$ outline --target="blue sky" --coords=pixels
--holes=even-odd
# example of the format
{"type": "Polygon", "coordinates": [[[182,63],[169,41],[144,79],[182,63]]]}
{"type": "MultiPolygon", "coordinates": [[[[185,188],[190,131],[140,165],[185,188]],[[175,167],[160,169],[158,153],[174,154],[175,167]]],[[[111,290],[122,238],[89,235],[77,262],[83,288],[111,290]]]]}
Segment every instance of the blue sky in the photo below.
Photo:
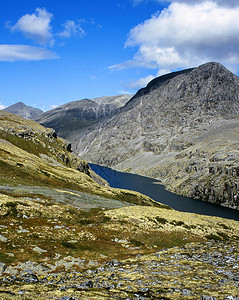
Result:
{"type": "Polygon", "coordinates": [[[46,0],[0,0],[0,109],[20,101],[32,106],[46,110],[64,103],[85,98],[91,98],[135,92],[156,76],[169,72],[199,65],[208,61],[219,61],[235,73],[238,73],[239,59],[239,0],[233,0],[117,0],[70,0],[66,1],[46,0]]]}

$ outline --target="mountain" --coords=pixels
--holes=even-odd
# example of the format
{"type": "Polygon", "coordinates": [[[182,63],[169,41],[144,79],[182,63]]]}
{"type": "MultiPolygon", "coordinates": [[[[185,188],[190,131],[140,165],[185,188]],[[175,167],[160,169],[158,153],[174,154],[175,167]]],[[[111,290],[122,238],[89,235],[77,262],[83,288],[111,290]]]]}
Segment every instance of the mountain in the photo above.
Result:
{"type": "Polygon", "coordinates": [[[35,119],[39,117],[43,112],[43,111],[37,108],[34,108],[30,106],[28,106],[21,102],[18,102],[4,109],[6,111],[13,114],[19,115],[26,119],[35,119]]]}
{"type": "Polygon", "coordinates": [[[239,208],[239,197],[238,193],[239,179],[239,151],[238,147],[239,141],[239,78],[220,64],[212,62],[190,69],[165,75],[151,81],[146,88],[142,89],[111,117],[97,124],[78,139],[73,140],[69,134],[69,138],[81,157],[91,162],[130,172],[141,174],[161,180],[168,189],[176,193],[232,207],[239,208]]]}
{"type": "Polygon", "coordinates": [[[116,110],[121,107],[133,97],[129,95],[121,95],[115,96],[102,97],[94,99],[84,99],[76,101],[70,102],[42,114],[36,121],[47,127],[54,128],[59,135],[64,138],[66,137],[71,140],[80,139],[81,133],[91,126],[108,117],[113,115],[116,110]]]}
{"type": "Polygon", "coordinates": [[[1,220],[0,233],[0,269],[1,299],[133,299],[185,299],[235,299],[238,295],[238,270],[235,266],[239,256],[238,242],[239,234],[239,221],[176,211],[165,205],[160,204],[141,194],[132,191],[110,188],[105,181],[91,171],[87,162],[74,155],[68,142],[58,137],[53,129],[45,128],[32,120],[27,120],[19,116],[0,110],[0,216],[1,220]]]}

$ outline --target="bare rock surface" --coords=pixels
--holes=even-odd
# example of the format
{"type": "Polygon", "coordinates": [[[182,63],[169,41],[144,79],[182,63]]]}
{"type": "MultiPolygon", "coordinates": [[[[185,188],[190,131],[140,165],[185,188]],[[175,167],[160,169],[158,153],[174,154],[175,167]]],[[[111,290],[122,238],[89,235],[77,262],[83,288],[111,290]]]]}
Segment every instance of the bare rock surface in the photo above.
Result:
{"type": "Polygon", "coordinates": [[[103,97],[92,99],[84,99],[67,103],[44,113],[37,119],[39,123],[47,127],[53,128],[56,130],[57,134],[64,138],[66,137],[70,140],[74,140],[80,138],[82,132],[87,128],[108,117],[113,115],[116,110],[124,105],[133,95],[120,95],[118,96],[113,96],[103,97]]]}
{"type": "Polygon", "coordinates": [[[150,82],[147,87],[139,91],[126,105],[119,109],[115,115],[95,125],[94,129],[91,128],[84,133],[79,140],[71,140],[79,155],[90,162],[112,167],[116,169],[145,175],[159,179],[173,192],[239,209],[239,196],[238,192],[239,180],[239,78],[224,67],[218,63],[208,63],[195,68],[173,73],[159,77],[150,82]]]}
{"type": "Polygon", "coordinates": [[[115,259],[103,264],[67,257],[55,262],[55,264],[30,262],[20,263],[12,268],[8,267],[0,277],[2,287],[1,292],[4,299],[49,299],[70,300],[83,299],[174,299],[234,300],[238,300],[238,281],[237,268],[239,261],[235,246],[207,241],[206,245],[190,244],[183,247],[177,247],[146,255],[142,255],[121,261],[115,259]],[[66,271],[60,273],[60,268],[66,271]]]}
{"type": "MultiPolygon", "coordinates": [[[[67,204],[51,203],[42,199],[30,200],[15,192],[5,196],[1,203],[11,209],[10,213],[1,216],[0,233],[7,237],[8,241],[1,244],[0,271],[0,299],[7,299],[103,299],[199,299],[234,300],[238,299],[239,278],[238,274],[239,262],[239,250],[238,246],[239,228],[239,222],[222,218],[185,213],[166,208],[160,208],[141,206],[132,206],[106,210],[100,209],[82,210],[67,204]],[[14,251],[14,256],[8,254],[14,251]]],[[[1,212],[5,211],[2,204],[1,212]]]]}

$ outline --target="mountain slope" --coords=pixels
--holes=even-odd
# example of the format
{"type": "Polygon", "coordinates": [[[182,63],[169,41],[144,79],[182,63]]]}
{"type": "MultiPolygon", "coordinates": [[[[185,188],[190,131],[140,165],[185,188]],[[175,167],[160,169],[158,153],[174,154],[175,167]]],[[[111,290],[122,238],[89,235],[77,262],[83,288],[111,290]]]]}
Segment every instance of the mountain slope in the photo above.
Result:
{"type": "Polygon", "coordinates": [[[0,185],[4,186],[9,185],[41,186],[53,188],[70,189],[121,201],[125,201],[129,203],[155,205],[160,205],[149,198],[138,193],[115,189],[110,188],[105,181],[91,171],[86,161],[81,160],[71,152],[71,145],[65,140],[58,138],[54,130],[46,128],[31,120],[26,120],[18,116],[1,111],[0,116],[0,185]]]}
{"type": "Polygon", "coordinates": [[[112,115],[115,111],[117,109],[123,106],[132,96],[128,95],[121,95],[117,96],[102,97],[94,99],[85,99],[68,103],[46,112],[41,115],[37,120],[41,124],[47,127],[54,128],[61,137],[71,139],[69,140],[79,139],[82,131],[83,132],[89,127],[106,118],[112,115]]]}
{"type": "Polygon", "coordinates": [[[6,111],[13,114],[19,115],[26,119],[35,119],[39,117],[43,112],[43,111],[37,108],[34,108],[30,106],[28,106],[21,102],[18,102],[4,109],[4,111],[6,111]]]}
{"type": "Polygon", "coordinates": [[[80,156],[92,162],[161,179],[168,189],[177,193],[233,207],[239,207],[239,197],[238,193],[239,179],[239,151],[238,147],[239,141],[239,78],[218,63],[208,63],[196,68],[174,73],[157,78],[150,82],[146,88],[139,91],[125,106],[118,110],[116,115],[104,122],[99,123],[80,140],[74,141],[75,146],[80,156]]]}

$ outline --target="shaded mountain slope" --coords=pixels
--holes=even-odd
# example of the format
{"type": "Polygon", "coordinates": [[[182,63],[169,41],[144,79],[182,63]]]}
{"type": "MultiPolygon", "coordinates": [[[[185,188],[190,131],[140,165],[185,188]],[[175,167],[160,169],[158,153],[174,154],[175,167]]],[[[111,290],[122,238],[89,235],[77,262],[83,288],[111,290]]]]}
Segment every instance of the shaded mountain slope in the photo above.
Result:
{"type": "Polygon", "coordinates": [[[74,141],[74,145],[80,156],[92,162],[157,178],[163,181],[167,188],[177,193],[233,207],[239,207],[239,197],[238,193],[239,179],[239,121],[238,117],[239,111],[239,78],[218,63],[208,63],[196,68],[174,73],[157,78],[150,82],[146,88],[141,90],[123,107],[118,110],[116,115],[104,122],[98,123],[93,130],[87,132],[83,138],[74,141]]]}
{"type": "Polygon", "coordinates": [[[94,99],[85,99],[77,101],[70,102],[53,109],[42,114],[37,120],[41,124],[47,127],[53,128],[56,130],[57,134],[64,138],[68,137],[68,140],[76,139],[80,138],[80,134],[87,128],[112,115],[116,110],[124,105],[132,96],[128,95],[121,95],[117,96],[102,97],[94,99]]]}
{"type": "Polygon", "coordinates": [[[39,117],[43,112],[43,111],[37,108],[34,108],[30,106],[28,106],[21,102],[18,102],[4,109],[4,111],[6,111],[13,114],[19,115],[26,119],[35,119],[39,117]]]}

